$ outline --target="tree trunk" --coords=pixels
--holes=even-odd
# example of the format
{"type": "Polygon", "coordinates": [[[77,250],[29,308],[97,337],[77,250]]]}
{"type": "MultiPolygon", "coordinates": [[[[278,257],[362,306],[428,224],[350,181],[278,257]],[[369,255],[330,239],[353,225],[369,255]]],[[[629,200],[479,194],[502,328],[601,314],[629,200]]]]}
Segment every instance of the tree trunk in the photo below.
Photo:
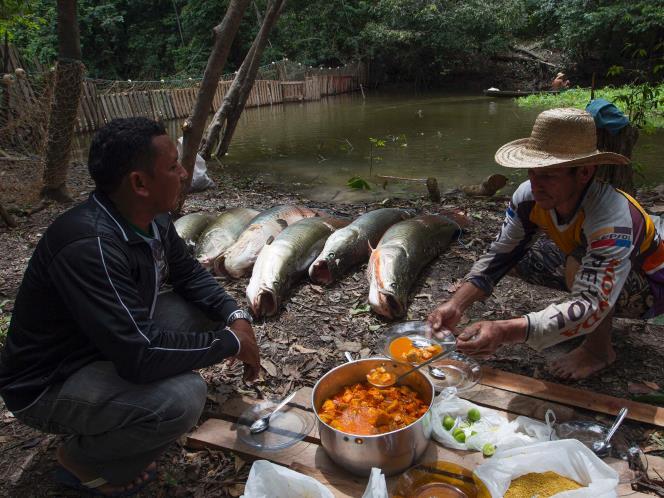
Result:
{"type": "Polygon", "coordinates": [[[201,142],[199,153],[206,161],[209,160],[212,154],[212,149],[216,146],[229,112],[237,106],[240,98],[240,91],[247,77],[247,73],[251,64],[255,50],[255,42],[247,54],[230,87],[206,131],[205,136],[201,142]]]}
{"type": "MultiPolygon", "coordinates": [[[[5,127],[9,124],[11,119],[10,104],[10,82],[3,77],[0,81],[0,84],[2,88],[2,105],[0,105],[0,126],[5,127]]],[[[2,70],[3,76],[9,72],[9,54],[8,35],[8,31],[6,28],[4,35],[3,69],[2,70]]]]}
{"type": "Polygon", "coordinates": [[[228,149],[234,133],[235,129],[250,93],[258,71],[261,57],[268,39],[269,34],[279,17],[285,5],[285,0],[274,0],[269,3],[267,9],[262,26],[252,45],[253,53],[248,55],[245,61],[251,56],[245,79],[242,83],[239,91],[240,95],[237,105],[229,111],[226,121],[223,137],[217,149],[216,153],[217,157],[223,157],[228,149]]]}
{"type": "Polygon", "coordinates": [[[188,173],[188,177],[180,204],[181,207],[187,192],[191,184],[196,155],[203,132],[206,120],[211,110],[214,96],[233,41],[238,31],[241,20],[251,0],[231,0],[222,22],[213,29],[215,42],[207,63],[203,78],[192,113],[183,124],[183,143],[181,163],[188,173]]]}
{"type": "MultiPolygon", "coordinates": [[[[597,129],[597,149],[604,152],[613,152],[621,154],[631,159],[633,149],[638,139],[640,129],[630,124],[619,131],[616,135],[612,135],[605,129],[597,129]]],[[[631,165],[603,165],[599,167],[597,174],[597,178],[611,184],[611,185],[624,191],[631,195],[635,192],[633,180],[633,169],[631,165]]]]}
{"type": "Polygon", "coordinates": [[[72,142],[80,98],[84,68],[82,63],[75,0],[57,0],[59,55],[56,70],[54,93],[49,118],[43,180],[44,184],[40,197],[52,199],[59,202],[72,202],[66,188],[66,181],[72,142]]]}

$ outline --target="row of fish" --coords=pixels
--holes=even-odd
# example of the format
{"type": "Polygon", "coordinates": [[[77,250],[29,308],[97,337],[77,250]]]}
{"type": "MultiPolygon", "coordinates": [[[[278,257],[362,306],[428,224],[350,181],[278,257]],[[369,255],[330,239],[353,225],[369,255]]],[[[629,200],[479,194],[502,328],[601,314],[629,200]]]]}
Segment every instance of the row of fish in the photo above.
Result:
{"type": "Polygon", "coordinates": [[[459,224],[443,216],[433,215],[414,216],[410,210],[394,208],[379,209],[362,215],[353,221],[332,217],[326,213],[302,206],[282,205],[261,212],[244,208],[233,208],[216,215],[196,213],[185,216],[174,222],[178,233],[193,250],[196,257],[202,265],[218,274],[238,278],[247,274],[253,268],[247,290],[247,298],[255,317],[277,315],[284,298],[294,283],[308,273],[314,283],[329,284],[339,279],[353,267],[369,260],[367,272],[370,284],[369,303],[374,312],[391,319],[406,315],[409,289],[424,266],[446,249],[459,231],[459,224]]]}

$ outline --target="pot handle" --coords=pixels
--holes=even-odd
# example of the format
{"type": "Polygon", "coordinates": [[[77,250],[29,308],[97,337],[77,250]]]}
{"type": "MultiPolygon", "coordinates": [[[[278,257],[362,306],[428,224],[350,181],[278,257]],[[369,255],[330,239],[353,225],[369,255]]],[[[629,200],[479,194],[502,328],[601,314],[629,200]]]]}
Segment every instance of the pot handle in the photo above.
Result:
{"type": "Polygon", "coordinates": [[[346,357],[347,362],[352,363],[354,360],[350,352],[349,351],[345,351],[344,353],[345,359],[346,357]]]}

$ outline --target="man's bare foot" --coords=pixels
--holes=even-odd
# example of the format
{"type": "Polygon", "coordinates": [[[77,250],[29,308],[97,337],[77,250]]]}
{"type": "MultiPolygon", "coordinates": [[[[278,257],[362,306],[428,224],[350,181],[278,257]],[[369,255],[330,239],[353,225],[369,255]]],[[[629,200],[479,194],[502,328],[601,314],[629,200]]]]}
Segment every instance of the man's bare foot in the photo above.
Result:
{"type": "MultiPolygon", "coordinates": [[[[122,485],[118,485],[109,483],[93,488],[100,493],[110,495],[131,491],[133,489],[137,488],[150,479],[150,474],[156,473],[156,462],[152,462],[133,481],[122,485]]],[[[73,474],[83,483],[92,481],[100,477],[94,474],[68,459],[62,447],[56,450],[56,459],[62,467],[73,474]]]]}
{"type": "Polygon", "coordinates": [[[562,379],[571,380],[578,380],[583,379],[601,370],[614,362],[616,358],[616,355],[612,348],[604,351],[600,354],[590,351],[585,343],[568,353],[554,360],[548,369],[552,374],[562,379]]]}

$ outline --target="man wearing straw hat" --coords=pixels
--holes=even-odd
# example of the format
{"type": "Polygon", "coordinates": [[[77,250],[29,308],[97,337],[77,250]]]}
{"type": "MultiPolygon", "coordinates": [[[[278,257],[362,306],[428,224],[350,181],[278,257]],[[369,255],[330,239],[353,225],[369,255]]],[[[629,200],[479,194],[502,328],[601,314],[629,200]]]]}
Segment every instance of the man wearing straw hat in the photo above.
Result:
{"type": "Polygon", "coordinates": [[[554,375],[568,379],[585,378],[612,363],[616,355],[611,343],[612,316],[652,318],[664,311],[664,245],[657,227],[638,203],[628,195],[594,178],[598,164],[626,165],[630,161],[620,154],[597,151],[595,122],[587,112],[571,108],[545,110],[537,117],[530,137],[504,144],[496,153],[495,160],[504,167],[527,169],[529,179],[520,185],[512,197],[500,233],[487,252],[473,266],[462,285],[449,300],[438,306],[428,317],[433,332],[448,328],[458,334],[457,348],[467,354],[483,356],[492,354],[503,344],[524,342],[539,350],[576,337],[586,336],[581,345],[551,363],[550,370],[554,375]],[[475,322],[462,331],[455,330],[464,312],[475,301],[486,298],[504,275],[511,270],[527,281],[569,291],[567,299],[521,317],[505,320],[475,322]]]}

